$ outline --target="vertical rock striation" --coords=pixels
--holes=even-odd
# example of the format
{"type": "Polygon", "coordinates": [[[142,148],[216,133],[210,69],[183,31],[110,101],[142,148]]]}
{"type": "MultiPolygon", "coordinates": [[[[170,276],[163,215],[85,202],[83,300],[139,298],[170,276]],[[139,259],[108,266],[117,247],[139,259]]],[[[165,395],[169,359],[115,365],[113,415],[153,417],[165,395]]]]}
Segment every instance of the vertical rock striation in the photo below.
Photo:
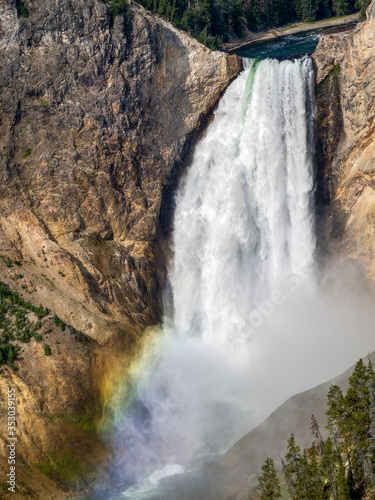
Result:
{"type": "Polygon", "coordinates": [[[106,4],[92,1],[44,0],[24,1],[29,16],[20,16],[20,2],[0,0],[0,200],[1,206],[0,253],[22,259],[33,258],[36,263],[30,276],[37,275],[40,285],[35,293],[38,300],[49,303],[63,318],[102,342],[106,342],[116,329],[139,329],[160,319],[154,245],[160,230],[160,214],[163,198],[221,94],[242,68],[239,58],[212,51],[135,5],[130,5],[124,14],[112,18],[106,4]],[[53,286],[48,287],[48,280],[53,280],[53,286]]]}
{"type": "Polygon", "coordinates": [[[319,150],[318,195],[320,203],[321,214],[320,226],[322,230],[324,246],[330,251],[334,248],[338,249],[345,258],[351,258],[362,264],[363,268],[373,279],[375,271],[375,190],[375,63],[375,2],[373,1],[367,11],[367,20],[352,32],[322,37],[313,56],[316,65],[319,150]]]}

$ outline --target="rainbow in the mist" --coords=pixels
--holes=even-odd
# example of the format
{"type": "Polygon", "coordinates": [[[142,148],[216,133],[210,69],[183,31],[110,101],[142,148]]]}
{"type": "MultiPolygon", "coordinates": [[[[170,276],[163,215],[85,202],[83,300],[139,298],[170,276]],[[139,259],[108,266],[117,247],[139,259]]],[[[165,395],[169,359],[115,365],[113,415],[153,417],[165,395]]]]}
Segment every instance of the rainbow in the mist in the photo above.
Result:
{"type": "Polygon", "coordinates": [[[315,234],[312,197],[313,181],[314,131],[313,72],[310,58],[294,61],[246,61],[247,68],[229,88],[221,101],[206,135],[197,147],[192,165],[182,183],[177,198],[173,237],[173,260],[169,272],[171,296],[166,297],[166,317],[162,328],[151,330],[145,337],[139,355],[114,377],[112,387],[108,386],[105,414],[111,420],[111,435],[116,451],[114,474],[127,485],[119,498],[158,498],[158,489],[165,478],[191,470],[225,451],[232,443],[250,430],[289,396],[335,375],[338,369],[345,369],[351,358],[341,356],[341,367],[328,361],[334,344],[330,339],[330,330],[344,327],[339,320],[325,321],[332,311],[332,305],[320,300],[314,279],[315,234]],[[321,353],[319,374],[314,369],[315,360],[312,355],[320,341],[325,343],[325,353],[321,353]]]}

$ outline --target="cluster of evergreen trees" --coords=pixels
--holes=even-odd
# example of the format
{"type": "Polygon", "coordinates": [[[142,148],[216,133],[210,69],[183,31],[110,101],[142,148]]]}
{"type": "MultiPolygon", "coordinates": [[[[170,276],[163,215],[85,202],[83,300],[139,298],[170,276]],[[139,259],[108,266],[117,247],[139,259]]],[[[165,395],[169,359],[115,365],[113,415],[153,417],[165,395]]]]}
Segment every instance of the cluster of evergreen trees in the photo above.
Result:
{"type": "Polygon", "coordinates": [[[16,360],[19,350],[19,346],[12,341],[29,342],[32,336],[35,336],[41,327],[41,319],[49,314],[49,310],[41,305],[38,307],[33,306],[30,302],[25,302],[19,294],[11,291],[6,284],[0,282],[0,365],[16,360]],[[28,312],[33,312],[37,317],[38,321],[36,323],[29,320],[27,316],[28,312]]]}
{"type": "Polygon", "coordinates": [[[333,16],[342,16],[360,10],[363,15],[371,0],[136,0],[147,9],[168,19],[176,26],[190,33],[203,43],[215,50],[223,42],[227,41],[229,33],[241,38],[245,26],[252,32],[297,21],[312,21],[333,16]]]}
{"type": "MultiPolygon", "coordinates": [[[[13,365],[14,360],[17,360],[20,349],[19,342],[28,343],[33,336],[37,342],[43,341],[43,337],[40,332],[48,334],[53,330],[43,328],[42,319],[52,314],[48,308],[44,308],[41,304],[37,307],[31,303],[24,300],[17,292],[13,292],[6,284],[0,281],[0,366],[7,363],[13,365]],[[30,321],[28,314],[31,312],[35,314],[37,321],[30,321]]],[[[90,343],[89,338],[81,332],[66,323],[55,314],[52,317],[54,323],[60,330],[64,331],[68,328],[69,333],[75,337],[76,341],[85,344],[90,343]]],[[[1,256],[8,267],[13,267],[14,264],[21,268],[21,263],[14,262],[1,256]]],[[[50,346],[45,343],[44,350],[47,356],[52,354],[50,346]]]]}
{"type": "MultiPolygon", "coordinates": [[[[311,428],[314,441],[310,449],[301,451],[292,434],[289,440],[287,453],[282,463],[286,485],[291,500],[314,500],[335,499],[339,500],[356,499],[375,499],[375,375],[374,368],[370,360],[367,365],[360,359],[349,381],[349,388],[346,394],[336,385],[331,386],[328,395],[328,421],[329,437],[323,441],[316,418],[312,416],[311,428]]],[[[278,475],[273,461],[268,458],[263,466],[258,482],[258,492],[260,500],[275,500],[281,497],[281,489],[278,475]]]]}

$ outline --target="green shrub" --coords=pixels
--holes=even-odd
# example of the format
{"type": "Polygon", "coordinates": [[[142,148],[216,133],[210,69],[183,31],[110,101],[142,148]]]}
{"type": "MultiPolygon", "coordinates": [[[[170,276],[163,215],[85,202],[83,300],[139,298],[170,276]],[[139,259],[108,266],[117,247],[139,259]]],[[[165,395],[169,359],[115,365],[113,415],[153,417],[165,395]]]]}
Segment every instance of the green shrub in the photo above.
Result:
{"type": "Polygon", "coordinates": [[[38,319],[39,320],[40,320],[46,316],[50,313],[50,310],[48,308],[44,308],[41,303],[38,307],[34,309],[34,313],[35,313],[38,319]]]}
{"type": "Polygon", "coordinates": [[[62,320],[55,314],[54,313],[53,319],[56,326],[60,328],[60,329],[64,331],[66,327],[66,323],[62,320]]]}
{"type": "Polygon", "coordinates": [[[19,347],[12,344],[7,344],[5,345],[0,347],[0,365],[5,363],[8,361],[12,362],[12,361],[16,360],[18,355],[19,347]]]}
{"type": "Polygon", "coordinates": [[[27,8],[26,7],[22,5],[23,6],[19,6],[17,10],[19,16],[26,18],[29,16],[29,12],[27,8]]]}
{"type": "Polygon", "coordinates": [[[118,15],[125,14],[128,8],[128,1],[126,0],[109,0],[108,5],[109,10],[113,18],[114,18],[118,15]]]}
{"type": "Polygon", "coordinates": [[[114,18],[118,15],[124,14],[127,12],[129,5],[128,0],[99,0],[101,1],[107,5],[112,19],[111,23],[113,23],[114,18]]]}
{"type": "Polygon", "coordinates": [[[5,265],[9,268],[13,267],[13,262],[10,258],[6,257],[5,257],[1,255],[0,258],[4,261],[5,265]]]}
{"type": "Polygon", "coordinates": [[[32,149],[31,148],[27,148],[23,156],[24,159],[31,155],[32,151],[32,149]]]}
{"type": "Polygon", "coordinates": [[[41,342],[43,339],[42,335],[38,334],[34,334],[34,338],[36,342],[41,342]]]}
{"type": "Polygon", "coordinates": [[[50,346],[47,344],[45,344],[44,347],[44,352],[46,356],[48,356],[52,355],[52,352],[50,346]]]}

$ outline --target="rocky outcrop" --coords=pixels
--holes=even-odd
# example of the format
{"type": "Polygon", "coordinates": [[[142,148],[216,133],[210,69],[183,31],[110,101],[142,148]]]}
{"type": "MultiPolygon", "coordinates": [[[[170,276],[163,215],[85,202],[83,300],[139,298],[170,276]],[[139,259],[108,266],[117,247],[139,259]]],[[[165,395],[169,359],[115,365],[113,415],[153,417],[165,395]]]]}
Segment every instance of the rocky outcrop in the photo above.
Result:
{"type": "Polygon", "coordinates": [[[113,19],[106,4],[97,2],[39,0],[22,4],[28,11],[27,17],[20,16],[20,2],[0,0],[0,78],[1,84],[0,107],[1,205],[0,254],[21,260],[34,259],[34,270],[26,273],[28,290],[36,289],[33,293],[37,301],[49,302],[61,317],[103,343],[113,336],[116,329],[137,331],[161,318],[155,260],[155,243],[160,227],[160,211],[166,189],[171,183],[224,89],[241,69],[239,58],[208,50],[190,37],[133,5],[113,19]]]}
{"type": "Polygon", "coordinates": [[[99,461],[108,462],[108,453],[103,444],[97,430],[98,418],[100,414],[98,393],[100,381],[98,376],[104,370],[96,351],[97,346],[95,341],[66,327],[64,331],[54,325],[50,318],[43,321],[42,336],[22,345],[18,361],[13,368],[6,366],[1,366],[0,391],[2,406],[0,415],[3,426],[0,436],[0,498],[39,498],[44,499],[65,498],[66,492],[88,488],[94,479],[94,474],[99,461]],[[10,465],[8,461],[10,455],[8,446],[12,442],[7,430],[8,408],[8,390],[15,392],[16,401],[15,414],[17,442],[15,441],[16,493],[8,492],[10,465]],[[51,348],[51,355],[45,356],[45,344],[51,348]]]}
{"type": "Polygon", "coordinates": [[[318,199],[320,206],[320,225],[323,245],[328,252],[338,251],[347,259],[354,259],[373,279],[375,271],[375,247],[374,243],[375,205],[375,148],[374,144],[375,132],[375,82],[373,77],[375,69],[375,4],[374,0],[367,10],[367,21],[359,26],[352,32],[322,37],[314,54],[317,78],[317,116],[319,144],[318,199]]]}
{"type": "MultiPolygon", "coordinates": [[[[84,425],[86,408],[97,417],[101,379],[106,371],[103,352],[111,359],[115,348],[123,352],[141,335],[145,327],[159,322],[161,317],[160,280],[165,260],[160,243],[171,225],[171,203],[178,178],[222,93],[243,67],[239,57],[211,51],[187,35],[135,5],[121,2],[123,13],[115,16],[111,1],[104,3],[92,0],[0,0],[0,278],[35,305],[42,304],[92,339],[92,345],[83,347],[68,333],[53,336],[52,344],[61,343],[47,358],[34,340],[22,347],[22,360],[16,363],[17,372],[4,367],[1,376],[2,395],[8,385],[16,386],[22,428],[19,439],[19,459],[25,463],[26,478],[30,463],[38,464],[39,472],[64,468],[67,458],[57,454],[57,448],[80,458],[90,455],[93,462],[103,451],[94,439],[75,431],[84,425]],[[56,436],[61,426],[68,430],[72,447],[60,446],[56,436]],[[22,268],[5,265],[17,261],[22,268]]],[[[52,490],[40,498],[54,498],[52,490]]]]}

